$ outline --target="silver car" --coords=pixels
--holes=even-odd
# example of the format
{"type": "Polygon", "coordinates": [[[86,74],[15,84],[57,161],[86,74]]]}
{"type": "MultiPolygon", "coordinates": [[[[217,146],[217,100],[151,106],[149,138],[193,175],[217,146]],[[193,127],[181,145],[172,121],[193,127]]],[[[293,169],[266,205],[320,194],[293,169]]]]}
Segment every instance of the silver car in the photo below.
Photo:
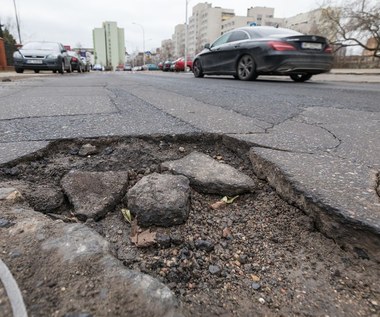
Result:
{"type": "Polygon", "coordinates": [[[49,70],[63,74],[65,70],[69,73],[72,69],[70,62],[71,58],[62,44],[54,42],[31,42],[26,44],[20,49],[13,53],[15,71],[18,73],[23,73],[25,69],[34,70],[35,73],[38,73],[42,70],[49,70]]]}

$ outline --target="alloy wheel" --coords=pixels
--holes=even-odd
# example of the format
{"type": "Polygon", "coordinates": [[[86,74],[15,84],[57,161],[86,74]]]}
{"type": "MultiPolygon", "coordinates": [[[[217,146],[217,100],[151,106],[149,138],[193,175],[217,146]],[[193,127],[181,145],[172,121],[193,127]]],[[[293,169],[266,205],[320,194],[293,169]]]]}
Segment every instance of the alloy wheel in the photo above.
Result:
{"type": "Polygon", "coordinates": [[[240,80],[245,80],[245,81],[257,79],[257,75],[255,71],[255,63],[253,59],[250,55],[245,55],[243,56],[242,56],[238,63],[237,70],[237,75],[240,80]]]}

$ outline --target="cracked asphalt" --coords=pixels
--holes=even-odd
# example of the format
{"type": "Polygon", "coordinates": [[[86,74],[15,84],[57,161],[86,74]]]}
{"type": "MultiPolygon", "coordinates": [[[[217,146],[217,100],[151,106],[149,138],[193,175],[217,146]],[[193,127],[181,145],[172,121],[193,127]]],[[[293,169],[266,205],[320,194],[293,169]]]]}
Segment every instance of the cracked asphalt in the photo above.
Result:
{"type": "Polygon", "coordinates": [[[328,228],[325,222],[321,227],[331,238],[355,243],[364,232],[369,234],[371,242],[366,241],[364,247],[372,250],[373,256],[380,261],[380,199],[377,191],[380,168],[380,74],[375,74],[365,77],[353,74],[321,75],[306,83],[295,83],[286,78],[271,77],[261,78],[254,82],[243,82],[225,77],[196,79],[190,74],[178,74],[157,72],[137,73],[116,72],[112,73],[93,72],[88,74],[66,74],[62,76],[35,76],[0,84],[0,163],[5,163],[44,147],[52,140],[83,137],[114,136],[131,136],[159,134],[218,133],[249,144],[253,149],[252,160],[254,165],[262,167],[257,171],[284,197],[307,212],[313,208],[311,203],[327,212],[329,220],[333,225],[328,228]],[[358,235],[347,233],[341,223],[358,229],[358,235]],[[281,182],[284,177],[287,181],[288,188],[281,182]],[[279,169],[273,174],[274,167],[279,169]]]}

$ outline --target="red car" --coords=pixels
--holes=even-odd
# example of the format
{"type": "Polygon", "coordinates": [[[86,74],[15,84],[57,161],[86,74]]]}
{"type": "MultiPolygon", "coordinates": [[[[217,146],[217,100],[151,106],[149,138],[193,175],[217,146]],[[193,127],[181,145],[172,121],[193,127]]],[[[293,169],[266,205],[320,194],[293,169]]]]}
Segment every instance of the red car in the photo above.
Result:
{"type": "MultiPolygon", "coordinates": [[[[180,58],[175,61],[175,71],[183,71],[185,70],[184,65],[185,63],[184,58],[180,58]]],[[[187,61],[187,71],[192,71],[193,65],[192,59],[190,58],[188,58],[187,61]]]]}

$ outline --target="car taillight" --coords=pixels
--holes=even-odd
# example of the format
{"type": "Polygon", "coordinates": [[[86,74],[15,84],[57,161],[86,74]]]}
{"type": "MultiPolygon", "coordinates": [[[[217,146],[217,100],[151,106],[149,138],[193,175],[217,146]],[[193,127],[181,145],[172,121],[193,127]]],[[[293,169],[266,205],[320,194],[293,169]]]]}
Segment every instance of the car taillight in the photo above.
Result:
{"type": "Polygon", "coordinates": [[[76,62],[79,60],[75,57],[72,57],[71,61],[76,62]]]}
{"type": "Polygon", "coordinates": [[[293,51],[297,49],[292,45],[288,43],[279,41],[271,41],[267,43],[273,50],[282,51],[293,51]]]}
{"type": "Polygon", "coordinates": [[[326,47],[324,51],[324,52],[328,53],[332,53],[332,47],[330,45],[326,45],[326,47]]]}

